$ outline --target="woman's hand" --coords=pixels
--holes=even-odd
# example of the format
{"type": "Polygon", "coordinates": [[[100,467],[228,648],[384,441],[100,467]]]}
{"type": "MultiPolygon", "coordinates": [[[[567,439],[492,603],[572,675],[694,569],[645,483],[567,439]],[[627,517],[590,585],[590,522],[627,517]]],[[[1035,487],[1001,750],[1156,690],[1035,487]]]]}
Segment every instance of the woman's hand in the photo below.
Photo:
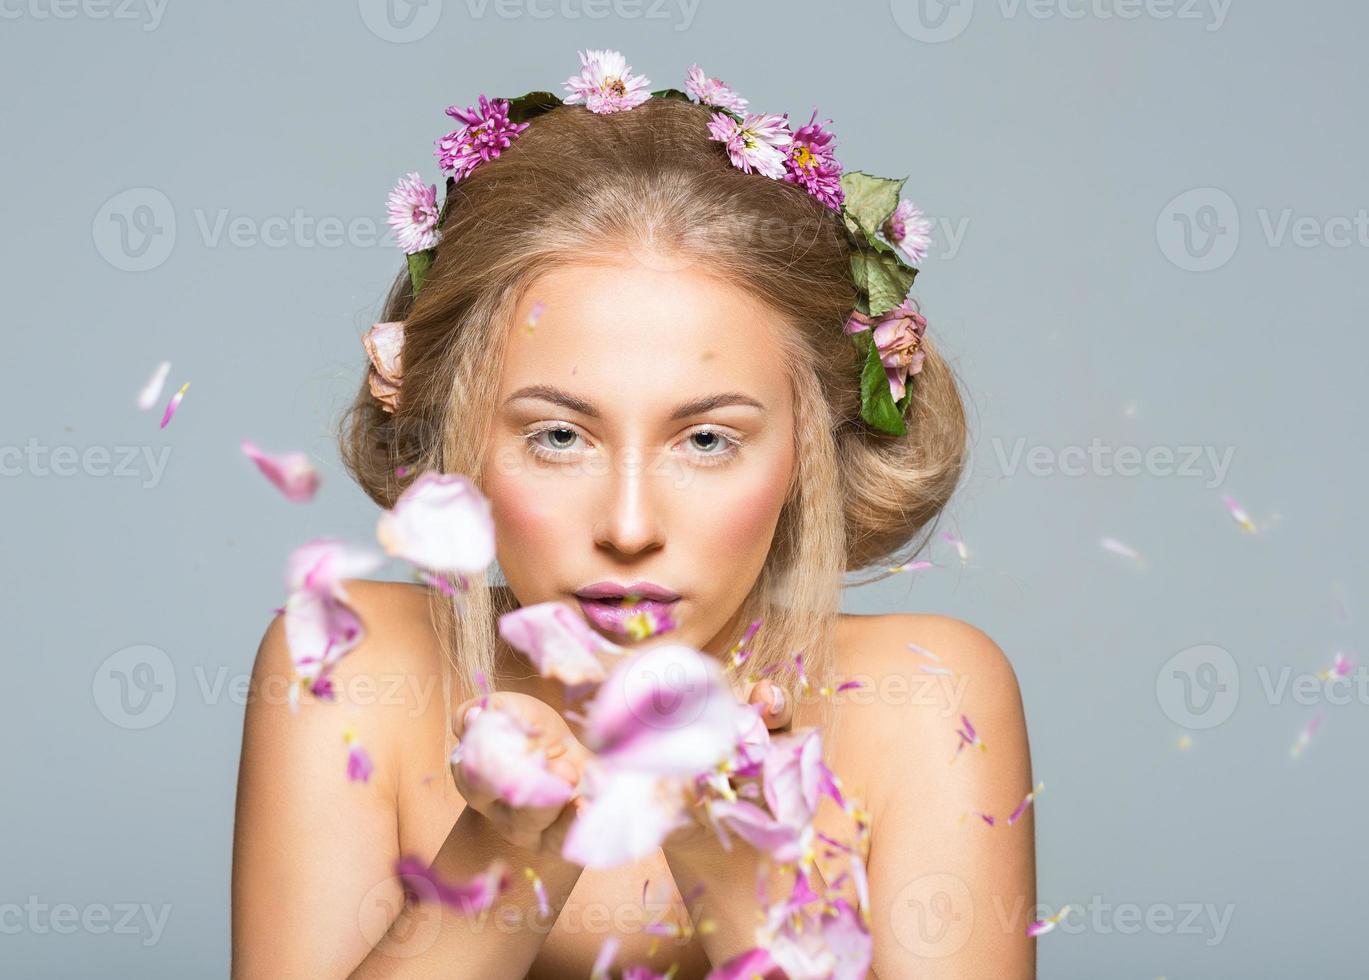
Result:
{"type": "MultiPolygon", "coordinates": [[[[560,806],[538,807],[514,806],[469,778],[462,762],[451,766],[458,790],[468,805],[483,815],[503,838],[512,844],[541,854],[559,856],[563,843],[578,810],[577,797],[560,806]]],[[[515,692],[499,691],[485,697],[471,699],[457,707],[453,724],[454,734],[459,738],[481,708],[481,701],[517,716],[534,735],[534,748],[546,749],[549,771],[573,786],[578,785],[589,752],[573,735],[562,716],[541,700],[515,692]]]]}
{"type": "MultiPolygon", "coordinates": [[[[740,694],[740,703],[755,705],[761,709],[761,716],[770,732],[775,735],[787,734],[793,724],[793,706],[783,689],[766,679],[746,682],[740,694]]],[[[718,834],[709,822],[703,806],[693,800],[692,791],[686,790],[688,801],[684,809],[684,822],[670,833],[662,847],[671,849],[696,847],[716,840],[718,834]]]]}

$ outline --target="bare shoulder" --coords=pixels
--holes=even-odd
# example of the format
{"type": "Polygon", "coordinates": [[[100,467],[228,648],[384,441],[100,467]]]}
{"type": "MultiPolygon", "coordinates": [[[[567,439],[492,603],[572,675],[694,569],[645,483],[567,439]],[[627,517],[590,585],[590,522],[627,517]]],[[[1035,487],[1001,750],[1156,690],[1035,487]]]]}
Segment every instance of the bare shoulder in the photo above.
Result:
{"type": "Polygon", "coordinates": [[[901,750],[871,755],[871,765],[889,770],[871,774],[871,789],[880,794],[915,770],[937,780],[948,776],[947,762],[961,754],[959,734],[966,720],[1002,764],[991,771],[1009,787],[1003,799],[1010,799],[1030,777],[1025,717],[1017,676],[1007,652],[985,631],[963,620],[939,614],[897,613],[843,617],[836,665],[842,680],[860,680],[862,688],[845,693],[851,696],[846,725],[873,741],[901,750]]]}
{"type": "Polygon", "coordinates": [[[340,975],[360,961],[375,940],[360,927],[357,910],[377,896],[396,903],[403,898],[391,873],[401,835],[400,794],[406,771],[403,764],[432,688],[410,681],[429,677],[441,664],[424,589],[399,583],[346,580],[347,601],[362,621],[364,636],[331,673],[336,698],[329,702],[305,694],[292,706],[289,692],[294,674],[283,614],[278,613],[265,630],[252,669],[239,769],[233,864],[233,954],[235,975],[340,975]],[[357,742],[373,764],[364,779],[348,762],[357,742]],[[297,911],[310,909],[310,930],[297,929],[297,911]]]}

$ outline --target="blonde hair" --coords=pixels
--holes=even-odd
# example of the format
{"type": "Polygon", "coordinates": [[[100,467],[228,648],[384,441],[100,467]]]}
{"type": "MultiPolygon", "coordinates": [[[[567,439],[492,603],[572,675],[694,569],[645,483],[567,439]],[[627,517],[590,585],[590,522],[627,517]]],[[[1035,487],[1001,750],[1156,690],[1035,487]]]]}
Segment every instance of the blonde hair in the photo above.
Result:
{"type": "MultiPolygon", "coordinates": [[[[966,439],[964,411],[956,380],[932,340],[924,340],[925,362],[915,377],[905,437],[874,431],[859,418],[861,356],[841,329],[857,298],[842,219],[798,185],[737,170],[706,130],[710,109],[680,100],[655,97],[628,111],[599,115],[577,106],[557,107],[537,117],[509,148],[451,187],[444,206],[435,260],[416,300],[403,270],[388,295],[381,320],[405,322],[402,391],[394,414],[382,410],[364,381],[340,428],[343,462],[368,495],[388,509],[414,475],[426,471],[461,472],[479,484],[512,314],[529,285],[551,267],[595,258],[650,253],[693,263],[762,299],[792,326],[774,355],[789,371],[794,401],[796,467],[767,561],[732,622],[736,640],[756,617],[765,621],[750,643],[745,669],[797,692],[796,652],[815,686],[831,680],[843,574],[906,559],[921,549],[960,478],[966,439]]],[[[448,666],[461,682],[461,700],[481,694],[477,676],[497,684],[496,620],[517,603],[478,575],[458,609],[433,589],[434,611],[448,666]]]]}

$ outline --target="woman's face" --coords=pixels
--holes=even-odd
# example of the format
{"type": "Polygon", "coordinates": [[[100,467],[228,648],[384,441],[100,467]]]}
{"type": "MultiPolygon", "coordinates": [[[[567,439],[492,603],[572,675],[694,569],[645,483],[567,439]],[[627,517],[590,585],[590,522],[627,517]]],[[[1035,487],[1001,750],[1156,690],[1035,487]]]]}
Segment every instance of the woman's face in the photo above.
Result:
{"type": "Polygon", "coordinates": [[[666,607],[678,625],[668,638],[719,655],[736,639],[726,632],[764,564],[794,469],[792,397],[786,373],[775,353],[784,322],[743,290],[711,277],[694,264],[624,260],[580,263],[550,271],[533,284],[516,310],[498,394],[482,485],[493,507],[498,560],[520,605],[563,600],[604,636],[628,646],[614,602],[584,603],[575,593],[595,583],[651,583],[681,597],[666,607]]]}

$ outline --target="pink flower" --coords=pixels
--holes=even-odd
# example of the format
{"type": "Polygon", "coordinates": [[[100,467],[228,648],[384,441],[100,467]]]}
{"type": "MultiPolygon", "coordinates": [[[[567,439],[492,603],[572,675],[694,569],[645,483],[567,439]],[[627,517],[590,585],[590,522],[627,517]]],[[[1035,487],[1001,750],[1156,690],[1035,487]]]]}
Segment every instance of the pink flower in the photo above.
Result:
{"type": "Polygon", "coordinates": [[[463,179],[480,163],[498,157],[530,123],[511,123],[508,115],[510,104],[508,100],[498,100],[492,103],[482,94],[479,98],[479,108],[451,106],[446,110],[447,114],[465,124],[462,128],[447,134],[436,141],[436,153],[441,169],[445,172],[452,172],[456,181],[463,179]]]}
{"type": "Polygon", "coordinates": [[[403,322],[392,321],[374,324],[362,338],[371,366],[368,375],[368,383],[372,396],[381,403],[383,410],[393,413],[396,409],[400,392],[401,372],[401,354],[404,336],[403,322]]]}
{"type": "Polygon", "coordinates": [[[685,87],[686,92],[705,104],[720,108],[732,110],[740,113],[745,110],[748,100],[739,96],[720,79],[708,77],[696,63],[688,71],[685,87]]]}
{"type": "Polygon", "coordinates": [[[816,123],[816,108],[809,122],[795,133],[785,163],[787,171],[783,178],[786,182],[799,183],[811,194],[831,209],[838,210],[845,198],[840,182],[841,166],[834,156],[833,134],[824,129],[832,120],[816,123]]]}
{"type": "Polygon", "coordinates": [[[910,264],[917,265],[924,259],[931,242],[931,225],[921,210],[909,201],[900,200],[895,210],[886,221],[882,229],[884,236],[904,254],[910,264]]]}
{"type": "Polygon", "coordinates": [[[395,230],[398,242],[405,253],[410,254],[434,247],[437,242],[437,225],[439,213],[436,201],[436,185],[424,185],[418,173],[410,172],[402,177],[387,196],[388,222],[395,230]]]}
{"type": "Polygon", "coordinates": [[[548,601],[518,608],[499,617],[497,626],[500,636],[511,646],[523,653],[542,676],[556,678],[569,685],[601,682],[605,676],[604,669],[596,653],[622,653],[623,649],[595,632],[578,613],[562,602],[548,601]]]}
{"type": "Polygon", "coordinates": [[[819,914],[806,912],[801,915],[785,911],[782,905],[771,911],[771,919],[757,930],[757,938],[790,980],[861,980],[866,977],[873,954],[872,937],[864,927],[857,912],[844,900],[839,898],[819,914]]]}
{"type": "Polygon", "coordinates": [[[784,178],[786,171],[787,150],[793,138],[788,128],[787,115],[765,114],[747,114],[741,122],[724,113],[713,113],[708,126],[711,138],[725,143],[732,164],[746,173],[757,172],[773,179],[784,178]]]}
{"type": "MultiPolygon", "coordinates": [[[[922,341],[927,324],[926,319],[914,309],[908,298],[900,305],[884,313],[874,323],[873,338],[886,371],[892,397],[896,402],[905,395],[907,378],[918,373],[921,369],[925,358],[922,341]]],[[[855,333],[872,328],[872,318],[855,310],[847,321],[845,333],[855,333]]]]}
{"type": "Polygon", "coordinates": [[[243,439],[240,444],[242,452],[251,459],[266,478],[292,502],[308,502],[313,498],[319,485],[320,475],[305,452],[292,452],[273,455],[264,452],[249,440],[243,439]]]}
{"type": "Polygon", "coordinates": [[[382,514],[377,526],[377,537],[387,554],[400,557],[425,570],[441,572],[476,573],[484,570],[495,558],[494,530],[490,503],[468,478],[459,474],[428,472],[419,476],[396,501],[394,508],[382,514]]]}
{"type": "Polygon", "coordinates": [[[593,112],[603,114],[629,110],[650,98],[649,79],[640,75],[633,75],[622,54],[615,50],[592,50],[578,53],[583,67],[580,74],[567,79],[563,86],[569,94],[562,101],[566,104],[576,104],[582,102],[593,112]]]}

